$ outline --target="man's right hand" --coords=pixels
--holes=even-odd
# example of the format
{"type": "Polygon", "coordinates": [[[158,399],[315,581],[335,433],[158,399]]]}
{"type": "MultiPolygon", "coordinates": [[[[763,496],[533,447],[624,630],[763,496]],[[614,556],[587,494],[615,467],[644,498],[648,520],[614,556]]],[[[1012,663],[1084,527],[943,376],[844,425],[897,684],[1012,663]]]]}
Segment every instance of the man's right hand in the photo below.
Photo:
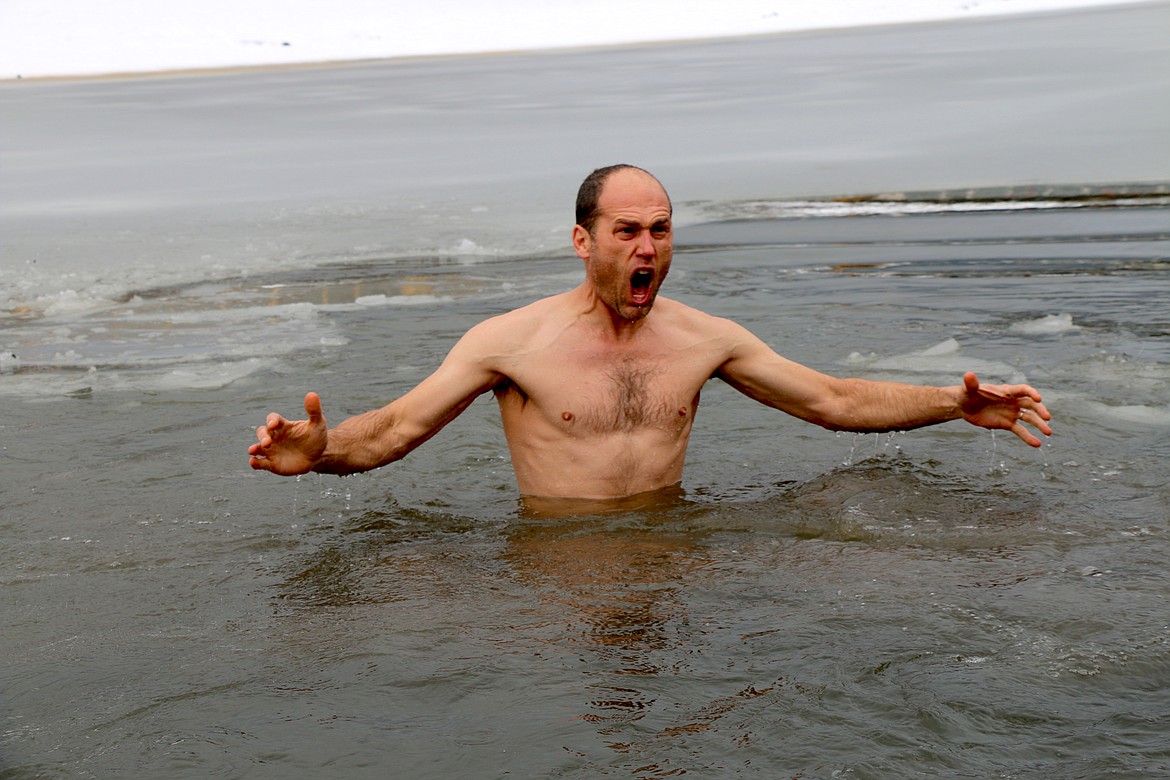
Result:
{"type": "Polygon", "coordinates": [[[311,391],[305,396],[304,404],[309,420],[289,421],[278,414],[270,412],[265,423],[256,429],[257,442],[248,449],[252,469],[263,470],[285,476],[300,475],[311,471],[325,451],[328,435],[326,423],[319,396],[311,391]]]}

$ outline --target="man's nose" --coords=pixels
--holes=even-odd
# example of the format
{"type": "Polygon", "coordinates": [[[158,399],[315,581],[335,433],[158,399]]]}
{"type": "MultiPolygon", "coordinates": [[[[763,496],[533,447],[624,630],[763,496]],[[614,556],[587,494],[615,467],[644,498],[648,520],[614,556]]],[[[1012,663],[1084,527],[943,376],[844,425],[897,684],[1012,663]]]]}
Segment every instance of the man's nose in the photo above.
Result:
{"type": "Polygon", "coordinates": [[[654,243],[649,230],[643,230],[639,237],[638,253],[642,256],[652,256],[656,254],[656,247],[654,243]]]}

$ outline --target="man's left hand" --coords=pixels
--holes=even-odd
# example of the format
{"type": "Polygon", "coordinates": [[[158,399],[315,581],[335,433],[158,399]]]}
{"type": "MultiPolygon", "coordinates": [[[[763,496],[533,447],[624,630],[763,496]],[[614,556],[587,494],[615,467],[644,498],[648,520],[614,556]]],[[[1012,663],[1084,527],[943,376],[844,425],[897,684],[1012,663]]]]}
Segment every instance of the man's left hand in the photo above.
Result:
{"type": "Polygon", "coordinates": [[[1039,448],[1043,442],[1026,426],[1030,425],[1046,436],[1051,436],[1052,430],[1048,423],[1053,418],[1044,405],[1038,391],[1028,385],[982,385],[972,371],[964,375],[963,397],[961,404],[962,418],[973,424],[984,428],[1009,430],[1027,444],[1039,448]]]}

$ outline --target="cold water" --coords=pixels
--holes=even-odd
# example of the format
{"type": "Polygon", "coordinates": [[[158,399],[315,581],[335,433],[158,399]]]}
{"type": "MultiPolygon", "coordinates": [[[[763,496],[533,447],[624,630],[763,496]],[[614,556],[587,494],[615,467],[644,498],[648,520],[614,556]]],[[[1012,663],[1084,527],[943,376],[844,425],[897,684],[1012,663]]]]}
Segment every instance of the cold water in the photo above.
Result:
{"type": "Polygon", "coordinates": [[[19,356],[0,376],[4,468],[0,597],[4,616],[0,775],[6,778],[631,777],[1158,777],[1170,769],[1165,698],[1170,679],[1168,631],[1170,295],[1166,205],[960,208],[892,204],[869,216],[808,216],[808,204],[722,203],[681,231],[666,294],[745,323],[786,356],[836,374],[950,385],[968,368],[990,381],[1027,381],[1042,389],[1057,432],[1041,450],[959,423],[899,435],[832,434],[756,405],[715,381],[705,388],[682,491],[621,504],[531,508],[518,501],[494,405],[487,395],[408,460],[363,477],[282,479],[248,470],[244,452],[266,410],[296,413],[304,390],[317,389],[333,419],[384,403],[427,374],[462,331],[482,318],[577,283],[580,261],[567,254],[355,259],[305,271],[141,291],[104,309],[46,315],[5,326],[19,356]]]}

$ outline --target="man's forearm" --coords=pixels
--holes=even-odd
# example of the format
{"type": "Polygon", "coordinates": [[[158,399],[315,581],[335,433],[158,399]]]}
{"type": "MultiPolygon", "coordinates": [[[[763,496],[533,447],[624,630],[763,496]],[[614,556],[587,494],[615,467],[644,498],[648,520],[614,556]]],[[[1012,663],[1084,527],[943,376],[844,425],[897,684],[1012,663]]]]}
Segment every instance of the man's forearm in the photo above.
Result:
{"type": "Polygon", "coordinates": [[[349,418],[329,431],[325,450],[313,467],[314,472],[342,475],[370,471],[400,460],[432,437],[470,406],[477,396],[474,392],[450,406],[442,406],[437,414],[420,413],[418,401],[420,391],[417,387],[412,393],[398,399],[385,407],[349,418]]]}
{"type": "Polygon", "coordinates": [[[962,386],[942,387],[923,386],[858,379],[843,380],[843,391],[837,402],[839,411],[831,418],[823,422],[824,427],[835,430],[869,433],[912,429],[962,418],[962,386]]]}
{"type": "Polygon", "coordinates": [[[408,450],[398,445],[393,416],[386,408],[350,417],[329,431],[325,450],[313,466],[312,471],[326,474],[345,475],[369,471],[403,458],[408,450]]]}

